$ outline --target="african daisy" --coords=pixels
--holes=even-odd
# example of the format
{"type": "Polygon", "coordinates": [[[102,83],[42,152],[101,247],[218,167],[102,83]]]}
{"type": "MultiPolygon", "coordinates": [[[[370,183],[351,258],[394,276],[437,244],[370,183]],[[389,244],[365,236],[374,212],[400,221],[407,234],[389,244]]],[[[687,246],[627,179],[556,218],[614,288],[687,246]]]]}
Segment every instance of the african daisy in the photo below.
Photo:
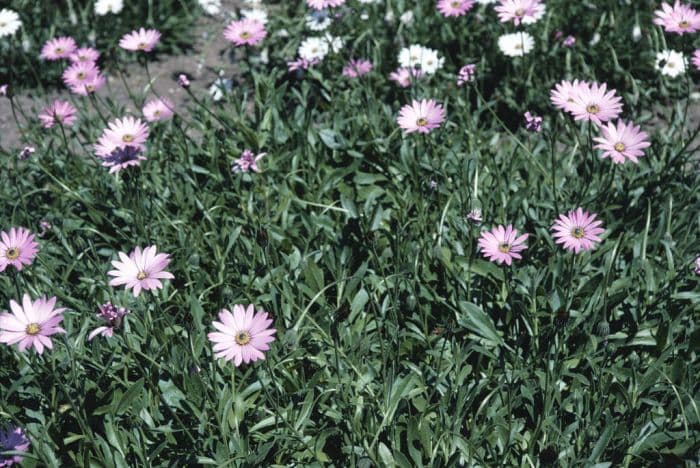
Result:
{"type": "Polygon", "coordinates": [[[268,313],[262,310],[255,312],[253,304],[245,306],[236,304],[233,308],[233,312],[223,308],[219,313],[219,321],[213,321],[212,325],[219,331],[208,333],[208,338],[213,344],[214,356],[228,361],[233,360],[236,367],[242,364],[266,359],[263,352],[269,350],[269,343],[275,340],[273,336],[276,332],[275,328],[270,327],[272,320],[268,318],[268,313]]]}
{"type": "Polygon", "coordinates": [[[656,69],[661,72],[661,74],[674,78],[686,72],[686,60],[682,53],[672,50],[665,50],[657,53],[656,58],[656,69]]]}
{"type": "Polygon", "coordinates": [[[130,146],[140,149],[144,149],[149,133],[148,125],[138,119],[128,116],[121,119],[117,119],[109,122],[108,128],[104,130],[102,135],[95,146],[96,152],[99,156],[106,156],[113,152],[116,148],[130,146]]]}
{"type": "Polygon", "coordinates": [[[534,47],[534,39],[528,32],[519,32],[515,33],[505,34],[498,38],[498,46],[502,53],[507,56],[514,57],[523,56],[531,51],[534,47]]]}
{"type": "Polygon", "coordinates": [[[0,37],[12,35],[23,25],[19,16],[15,11],[4,8],[0,12],[0,37]]]}
{"type": "Polygon", "coordinates": [[[622,98],[616,95],[616,90],[612,89],[608,91],[606,84],[592,83],[586,87],[581,86],[575,96],[573,96],[574,100],[569,109],[575,120],[589,120],[600,126],[602,122],[617,118],[622,111],[622,98]]]}
{"type": "Polygon", "coordinates": [[[115,329],[121,326],[124,316],[130,312],[126,308],[114,306],[113,304],[108,302],[99,306],[99,312],[97,316],[99,319],[106,323],[106,325],[100,326],[91,331],[88,337],[88,341],[90,341],[97,336],[112,337],[115,329]]]}
{"type": "Polygon", "coordinates": [[[64,82],[69,88],[78,90],[84,87],[87,83],[94,81],[100,72],[96,65],[92,62],[75,62],[70,65],[63,73],[62,77],[64,82]]]}
{"type": "Polygon", "coordinates": [[[417,68],[415,69],[403,68],[403,67],[396,70],[389,75],[389,79],[397,83],[399,86],[404,88],[409,87],[414,80],[424,75],[421,69],[417,68]]]}
{"type": "Polygon", "coordinates": [[[616,125],[610,122],[600,127],[602,137],[595,137],[593,140],[599,143],[594,148],[603,150],[602,158],[611,158],[614,163],[619,164],[623,163],[628,160],[638,164],[638,157],[644,156],[644,149],[652,145],[648,140],[648,135],[645,131],[640,131],[640,127],[618,120],[616,125]]]}
{"type": "Polygon", "coordinates": [[[49,299],[42,297],[33,302],[28,294],[23,294],[21,307],[15,300],[10,300],[11,313],[0,313],[0,342],[10,345],[18,344],[18,350],[22,352],[33,346],[38,353],[42,354],[45,348],[52,349],[53,345],[52,341],[49,337],[57,333],[65,333],[64,329],[57,325],[63,320],[64,308],[55,308],[56,296],[49,299]]]}
{"type": "Polygon", "coordinates": [[[143,249],[137,246],[128,256],[123,252],[119,252],[118,254],[121,261],[113,260],[112,264],[116,269],[108,272],[108,275],[115,277],[109,281],[109,286],[114,286],[125,285],[126,290],[133,289],[133,296],[138,297],[141,290],[162,289],[162,284],[161,279],[173,279],[174,277],[171,273],[164,271],[171,260],[168,254],[160,253],[156,254],[158,248],[154,245],[143,249]]]}
{"type": "Polygon", "coordinates": [[[660,10],[655,11],[654,23],[663,27],[668,32],[672,32],[681,35],[688,33],[692,33],[700,30],[700,15],[695,9],[683,4],[677,0],[673,6],[667,3],[663,3],[660,10]]]}
{"type": "Polygon", "coordinates": [[[448,17],[456,17],[464,15],[468,11],[472,8],[474,4],[474,0],[438,0],[437,4],[437,8],[443,16],[448,17]]]}
{"type": "Polygon", "coordinates": [[[58,124],[64,127],[72,126],[76,120],[77,109],[69,102],[67,101],[56,100],[49,106],[44,109],[38,116],[41,121],[44,128],[51,128],[55,125],[58,124]]]}
{"type": "Polygon", "coordinates": [[[333,7],[337,7],[342,6],[345,2],[345,0],[306,0],[307,5],[312,8],[316,10],[320,10],[333,7]]]}
{"type": "Polygon", "coordinates": [[[225,38],[236,46],[251,45],[255,45],[261,42],[267,35],[264,24],[258,20],[245,18],[247,19],[236,21],[232,21],[225,29],[223,34],[225,38]]]}
{"type": "Polygon", "coordinates": [[[75,41],[72,37],[59,37],[47,41],[42,48],[40,55],[40,57],[48,60],[53,61],[69,57],[77,48],[75,41]]]}
{"type": "Polygon", "coordinates": [[[491,261],[501,264],[505,262],[507,265],[511,265],[513,259],[522,259],[520,252],[528,248],[524,244],[529,235],[525,234],[518,237],[518,231],[510,225],[506,227],[499,225],[489,231],[483,231],[478,241],[478,248],[482,252],[483,256],[491,261]]]}
{"type": "Polygon", "coordinates": [[[141,51],[148,52],[152,51],[159,41],[161,33],[156,30],[152,29],[147,30],[142,27],[140,29],[124,35],[119,42],[119,46],[124,49],[132,51],[141,51]]]}
{"type": "Polygon", "coordinates": [[[251,150],[247,149],[241,154],[240,158],[233,162],[231,170],[235,173],[238,172],[248,172],[251,170],[255,172],[260,172],[260,168],[258,167],[257,162],[263,158],[268,153],[260,153],[255,155],[251,150]]]}
{"type": "Polygon", "coordinates": [[[419,132],[427,134],[432,130],[439,127],[445,117],[445,111],[442,105],[437,103],[433,100],[420,100],[422,101],[413,100],[412,103],[401,108],[397,121],[400,127],[407,133],[419,132]]]}
{"type": "Polygon", "coordinates": [[[147,102],[142,109],[143,114],[147,121],[151,122],[156,121],[169,119],[174,113],[174,104],[168,98],[160,97],[147,102]]]}
{"type": "Polygon", "coordinates": [[[566,214],[560,214],[551,229],[556,243],[561,245],[567,250],[572,251],[577,254],[582,251],[586,251],[594,249],[597,243],[601,242],[599,235],[603,233],[604,229],[600,227],[603,221],[596,220],[596,213],[590,214],[579,207],[575,210],[570,211],[566,214]]]}
{"type": "Polygon", "coordinates": [[[362,76],[368,73],[373,69],[373,65],[369,60],[363,59],[357,59],[359,60],[351,59],[345,66],[342,71],[342,75],[347,77],[354,78],[362,76]]]}
{"type": "Polygon", "coordinates": [[[579,95],[583,89],[588,88],[588,83],[577,80],[571,81],[564,80],[554,86],[556,87],[550,91],[550,101],[555,107],[568,112],[572,112],[572,105],[575,101],[575,97],[579,95]]]}
{"type": "Polygon", "coordinates": [[[38,243],[34,242],[35,235],[22,227],[17,228],[12,227],[8,233],[4,231],[0,232],[0,272],[4,271],[8,266],[12,266],[20,272],[25,265],[31,265],[38,251],[38,243]]]}
{"type": "Polygon", "coordinates": [[[545,5],[539,0],[500,0],[500,4],[495,7],[497,13],[501,22],[513,21],[516,26],[522,22],[524,24],[532,24],[539,20],[545,13],[545,5]]]}
{"type": "Polygon", "coordinates": [[[92,63],[96,63],[100,56],[100,52],[95,49],[88,47],[79,48],[68,57],[70,61],[74,63],[79,62],[92,63]]]}

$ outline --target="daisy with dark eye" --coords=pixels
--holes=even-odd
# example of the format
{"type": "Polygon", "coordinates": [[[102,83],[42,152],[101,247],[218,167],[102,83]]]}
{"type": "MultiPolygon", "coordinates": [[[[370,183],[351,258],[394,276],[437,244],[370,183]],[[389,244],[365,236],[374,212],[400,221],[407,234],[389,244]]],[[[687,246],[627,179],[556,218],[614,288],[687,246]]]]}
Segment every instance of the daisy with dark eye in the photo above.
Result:
{"type": "Polygon", "coordinates": [[[580,207],[575,210],[570,211],[566,214],[561,214],[552,227],[553,236],[555,239],[555,243],[560,244],[567,250],[572,251],[577,254],[583,251],[593,250],[601,240],[600,236],[605,230],[601,227],[602,221],[596,219],[596,214],[585,211],[580,207]]]}

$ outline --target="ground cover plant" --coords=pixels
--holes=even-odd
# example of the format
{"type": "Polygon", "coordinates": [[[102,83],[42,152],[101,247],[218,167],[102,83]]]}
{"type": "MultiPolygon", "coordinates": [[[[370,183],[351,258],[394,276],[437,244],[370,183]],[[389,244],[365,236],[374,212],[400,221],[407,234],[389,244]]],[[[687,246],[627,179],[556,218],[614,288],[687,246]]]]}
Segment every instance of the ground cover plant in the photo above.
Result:
{"type": "MultiPolygon", "coordinates": [[[[170,33],[145,19],[145,9],[120,10],[106,58],[99,46],[77,52],[67,30],[16,54],[62,73],[63,95],[36,97],[31,106],[19,105],[23,84],[13,71],[1,85],[2,106],[13,113],[21,146],[1,148],[4,182],[0,187],[0,464],[32,466],[695,466],[700,448],[698,361],[700,293],[700,196],[697,81],[700,76],[700,14],[688,3],[540,0],[316,0],[230,4],[203,0],[189,14],[213,14],[237,72],[210,88],[185,73],[175,77],[151,75],[170,33]],[[112,98],[109,66],[149,77],[146,89],[130,89],[127,101],[112,98]],[[184,88],[189,100],[178,103],[168,97],[170,87],[184,88]]],[[[19,6],[20,22],[4,9],[3,52],[30,26],[19,6]]],[[[174,34],[187,34],[183,17],[174,19],[174,34]]]]}

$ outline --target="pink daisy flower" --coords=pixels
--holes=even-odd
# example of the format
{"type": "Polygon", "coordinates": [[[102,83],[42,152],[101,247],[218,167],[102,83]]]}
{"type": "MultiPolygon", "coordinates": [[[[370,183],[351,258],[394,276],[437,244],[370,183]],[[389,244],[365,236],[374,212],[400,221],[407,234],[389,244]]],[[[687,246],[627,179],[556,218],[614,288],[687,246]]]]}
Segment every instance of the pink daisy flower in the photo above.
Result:
{"type": "Polygon", "coordinates": [[[439,127],[445,117],[445,111],[442,105],[437,103],[433,100],[423,100],[419,101],[413,100],[412,104],[401,107],[397,121],[400,127],[407,133],[417,132],[422,133],[428,133],[432,130],[439,127]]]}
{"type": "Polygon", "coordinates": [[[151,52],[157,44],[162,34],[156,30],[152,29],[147,30],[142,27],[137,31],[133,31],[130,33],[124,35],[119,42],[119,46],[124,49],[132,51],[138,51],[151,52]]]}
{"type": "Polygon", "coordinates": [[[655,11],[654,23],[663,27],[668,32],[672,32],[681,35],[688,33],[692,33],[700,30],[700,15],[695,9],[676,1],[673,7],[667,3],[663,3],[660,10],[655,11]]]}
{"type": "Polygon", "coordinates": [[[99,308],[98,318],[107,323],[107,325],[98,327],[91,332],[88,336],[88,341],[91,341],[95,337],[99,335],[108,338],[113,336],[114,329],[121,326],[124,316],[130,312],[126,308],[114,306],[113,304],[108,302],[109,303],[102,304],[99,308]]]}
{"type": "Polygon", "coordinates": [[[232,172],[248,172],[251,170],[255,172],[260,172],[260,168],[257,166],[257,162],[263,158],[268,153],[260,153],[256,156],[251,150],[247,149],[241,154],[240,158],[233,162],[232,167],[232,172]]]}
{"type": "Polygon", "coordinates": [[[142,250],[138,245],[128,256],[124,252],[119,252],[120,261],[112,261],[112,265],[117,269],[108,272],[108,275],[115,277],[109,281],[109,286],[114,286],[125,285],[127,291],[133,287],[133,295],[137,298],[142,290],[162,289],[161,279],[173,279],[174,277],[171,273],[164,271],[171,260],[168,254],[161,253],[157,254],[157,247],[153,245],[142,250]]]}
{"type": "Polygon", "coordinates": [[[347,77],[354,78],[362,76],[368,73],[373,69],[373,65],[370,61],[365,59],[361,59],[357,60],[354,59],[349,61],[343,69],[342,75],[347,77]]]}
{"type": "Polygon", "coordinates": [[[545,5],[539,0],[500,0],[500,4],[495,7],[497,13],[501,22],[507,22],[512,20],[517,27],[521,22],[524,24],[531,24],[536,22],[544,15],[545,9],[545,5]]]}
{"type": "Polygon", "coordinates": [[[586,251],[594,249],[597,243],[601,242],[599,235],[603,233],[604,229],[600,227],[603,221],[596,220],[596,213],[590,214],[579,207],[575,210],[569,211],[566,215],[561,213],[551,229],[556,243],[561,244],[567,250],[572,251],[577,254],[582,251],[586,251]]]}
{"type": "Polygon", "coordinates": [[[322,10],[327,8],[336,7],[342,6],[345,2],[345,0],[306,0],[307,5],[312,8],[316,10],[322,10]]]}
{"type": "Polygon", "coordinates": [[[556,87],[550,91],[550,101],[555,107],[570,113],[572,112],[572,106],[577,96],[581,94],[581,92],[589,87],[588,83],[583,81],[575,80],[572,82],[564,80],[554,86],[556,87]]]}
{"type": "Polygon", "coordinates": [[[145,104],[142,111],[146,120],[150,122],[169,119],[174,113],[174,104],[168,99],[164,97],[157,98],[150,101],[145,104]]]}
{"type": "Polygon", "coordinates": [[[57,124],[67,127],[71,126],[75,123],[77,110],[75,108],[70,102],[66,101],[56,100],[49,106],[44,109],[38,116],[41,121],[44,128],[51,128],[57,124]]]}
{"type": "Polygon", "coordinates": [[[84,47],[76,50],[68,57],[71,62],[75,63],[79,62],[88,63],[96,63],[100,56],[100,53],[96,49],[88,47],[84,47]]]}
{"type": "MultiPolygon", "coordinates": [[[[0,452],[4,451],[27,452],[30,446],[30,442],[25,435],[22,429],[18,427],[13,428],[9,427],[4,428],[0,427],[0,452]]],[[[0,455],[0,467],[8,467],[22,462],[23,457],[19,455],[0,455]]]]}
{"type": "Polygon", "coordinates": [[[622,98],[616,95],[616,90],[612,89],[608,92],[605,83],[601,84],[593,83],[586,87],[580,87],[579,92],[574,98],[570,111],[576,120],[585,120],[592,121],[598,125],[605,121],[617,118],[622,111],[622,98]]]}
{"type": "Polygon", "coordinates": [[[518,237],[518,231],[510,225],[506,227],[499,225],[489,231],[482,232],[478,242],[478,246],[484,257],[494,262],[501,264],[505,262],[507,265],[511,265],[513,259],[522,259],[520,252],[528,248],[524,243],[530,234],[524,234],[518,237]]]}
{"type": "Polygon", "coordinates": [[[423,71],[419,69],[399,68],[397,70],[389,74],[389,79],[396,82],[399,86],[404,88],[409,87],[414,80],[424,75],[423,71]]]}
{"type": "Polygon", "coordinates": [[[100,73],[99,73],[90,80],[86,80],[81,86],[76,86],[70,88],[72,92],[79,95],[86,96],[91,93],[95,92],[104,86],[106,82],[106,78],[100,73]]]}
{"type": "Polygon", "coordinates": [[[640,131],[640,127],[618,120],[616,125],[610,122],[600,127],[602,137],[595,137],[594,140],[599,143],[594,148],[603,150],[602,158],[611,158],[614,163],[619,164],[623,163],[628,160],[638,164],[638,157],[644,156],[644,149],[652,145],[648,140],[648,135],[645,131],[640,131]]]}
{"type": "Polygon", "coordinates": [[[242,364],[266,359],[263,352],[269,350],[269,343],[275,340],[276,329],[271,327],[272,319],[268,319],[268,313],[262,310],[255,312],[252,304],[248,305],[247,309],[242,305],[235,304],[232,312],[223,308],[219,313],[219,321],[213,321],[212,325],[219,331],[208,333],[208,338],[213,344],[214,356],[228,361],[233,360],[236,367],[242,364]]]}
{"type": "Polygon", "coordinates": [[[52,349],[53,345],[52,341],[49,337],[57,333],[65,333],[64,329],[57,325],[63,320],[64,308],[54,308],[56,303],[56,296],[47,300],[44,296],[33,302],[28,294],[24,294],[21,307],[15,300],[10,300],[11,313],[0,313],[0,342],[10,345],[18,344],[18,350],[22,352],[33,346],[38,353],[42,354],[45,348],[52,349]]]}
{"type": "Polygon", "coordinates": [[[251,45],[255,45],[261,42],[267,35],[264,24],[260,21],[253,19],[244,19],[237,21],[232,21],[225,29],[223,34],[225,38],[236,46],[251,45]]]}
{"type": "Polygon", "coordinates": [[[47,60],[53,61],[69,57],[77,48],[75,41],[72,37],[60,37],[49,40],[45,43],[41,50],[40,57],[47,60]]]}
{"type": "Polygon", "coordinates": [[[89,83],[93,82],[100,73],[100,71],[94,63],[90,62],[75,62],[68,67],[63,73],[62,77],[65,84],[72,89],[80,89],[85,87],[89,83]]]}
{"type": "Polygon", "coordinates": [[[0,272],[4,271],[10,265],[21,271],[24,265],[31,265],[38,251],[38,244],[34,240],[35,236],[30,231],[20,227],[18,228],[12,227],[8,233],[4,231],[0,232],[0,272]]]}
{"type": "Polygon", "coordinates": [[[108,156],[116,149],[131,146],[140,150],[144,149],[149,133],[149,129],[147,125],[139,119],[127,116],[122,119],[117,119],[110,122],[95,146],[96,152],[98,156],[108,156]]]}
{"type": "Polygon", "coordinates": [[[302,58],[295,59],[297,60],[287,62],[288,70],[290,72],[301,70],[305,70],[317,64],[321,61],[315,58],[310,60],[302,58]]]}
{"type": "Polygon", "coordinates": [[[692,60],[692,64],[694,65],[696,69],[700,70],[700,49],[696,49],[693,54],[692,60]]]}
{"type": "Polygon", "coordinates": [[[446,17],[456,17],[464,15],[468,11],[472,8],[474,4],[474,0],[438,0],[437,4],[437,8],[442,15],[446,17]]]}

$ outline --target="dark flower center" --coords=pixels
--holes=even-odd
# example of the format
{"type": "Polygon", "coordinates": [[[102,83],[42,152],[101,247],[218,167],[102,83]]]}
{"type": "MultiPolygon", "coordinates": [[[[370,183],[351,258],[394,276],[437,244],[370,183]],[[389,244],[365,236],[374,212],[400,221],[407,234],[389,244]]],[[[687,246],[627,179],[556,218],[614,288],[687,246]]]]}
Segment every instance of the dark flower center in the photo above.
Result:
{"type": "Polygon", "coordinates": [[[684,20],[683,20],[679,22],[678,25],[680,28],[685,29],[689,27],[690,25],[688,21],[684,20]]]}
{"type": "Polygon", "coordinates": [[[584,231],[583,229],[579,227],[574,227],[576,228],[572,229],[571,234],[574,238],[579,239],[581,239],[583,236],[584,238],[584,231]]]}
{"type": "Polygon", "coordinates": [[[520,8],[517,8],[514,13],[516,17],[521,17],[523,16],[525,12],[524,9],[520,8]]]}
{"type": "Polygon", "coordinates": [[[251,33],[248,31],[243,31],[240,35],[241,39],[249,39],[251,37],[251,33]]]}
{"type": "Polygon", "coordinates": [[[238,333],[237,333],[235,337],[235,343],[241,346],[247,345],[251,340],[250,332],[246,331],[242,331],[238,333]]]}
{"type": "Polygon", "coordinates": [[[134,136],[130,134],[126,134],[122,136],[122,141],[126,143],[132,142],[134,140],[134,136]]]}
{"type": "Polygon", "coordinates": [[[142,42],[137,45],[137,48],[142,50],[146,48],[146,43],[142,42]]]}
{"type": "Polygon", "coordinates": [[[451,4],[452,8],[459,8],[461,6],[461,2],[459,1],[453,1],[451,4]]]}
{"type": "Polygon", "coordinates": [[[36,323],[30,323],[26,328],[25,332],[29,335],[33,336],[38,334],[41,330],[40,324],[36,323]]]}
{"type": "Polygon", "coordinates": [[[591,104],[586,107],[586,111],[591,114],[596,114],[600,111],[600,107],[596,104],[591,104]]]}
{"type": "Polygon", "coordinates": [[[614,145],[614,147],[615,151],[620,152],[624,151],[626,149],[625,145],[621,142],[619,142],[614,145]]]}
{"type": "Polygon", "coordinates": [[[61,54],[64,53],[64,49],[61,47],[56,47],[55,49],[55,53],[57,54],[61,54]]]}
{"type": "Polygon", "coordinates": [[[143,280],[147,278],[147,273],[143,271],[139,271],[136,276],[137,280],[143,280]]]}
{"type": "Polygon", "coordinates": [[[416,125],[422,127],[427,125],[428,124],[428,120],[426,118],[422,117],[418,119],[417,118],[416,125]]]}
{"type": "Polygon", "coordinates": [[[20,250],[19,249],[15,247],[10,247],[12,248],[7,249],[5,254],[6,258],[10,260],[14,260],[18,258],[20,254],[20,250]]]}
{"type": "Polygon", "coordinates": [[[507,253],[509,252],[511,248],[510,244],[506,243],[500,243],[498,247],[499,251],[503,253],[507,253]]]}
{"type": "Polygon", "coordinates": [[[85,78],[86,74],[84,72],[80,72],[77,74],[77,78],[80,80],[86,79],[85,78]]]}

